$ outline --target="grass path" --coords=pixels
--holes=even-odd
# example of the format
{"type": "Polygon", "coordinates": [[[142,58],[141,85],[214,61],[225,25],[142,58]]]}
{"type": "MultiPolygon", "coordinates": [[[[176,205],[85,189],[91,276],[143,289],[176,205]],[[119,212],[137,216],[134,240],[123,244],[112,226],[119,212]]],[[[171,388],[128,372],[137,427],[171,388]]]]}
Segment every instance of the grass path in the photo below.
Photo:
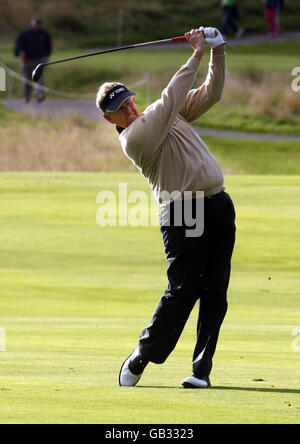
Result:
{"type": "MultiPolygon", "coordinates": [[[[15,111],[24,113],[31,116],[50,118],[69,118],[74,115],[92,121],[104,121],[97,109],[94,101],[74,100],[64,100],[54,99],[48,100],[40,104],[33,101],[28,105],[24,104],[24,101],[19,99],[12,99],[8,100],[3,100],[2,103],[10,109],[15,111]]],[[[242,139],[268,141],[300,141],[300,136],[285,135],[279,134],[264,134],[252,132],[230,131],[214,129],[214,128],[197,127],[197,131],[201,134],[199,135],[216,137],[228,139],[242,139]]]]}

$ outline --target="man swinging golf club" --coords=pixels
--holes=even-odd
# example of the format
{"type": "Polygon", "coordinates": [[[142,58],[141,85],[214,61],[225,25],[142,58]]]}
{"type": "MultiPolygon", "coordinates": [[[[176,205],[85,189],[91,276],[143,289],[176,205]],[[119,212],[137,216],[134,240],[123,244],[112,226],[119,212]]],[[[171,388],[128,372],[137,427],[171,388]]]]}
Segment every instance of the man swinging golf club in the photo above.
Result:
{"type": "MultiPolygon", "coordinates": [[[[176,345],[196,301],[201,300],[197,328],[197,339],[193,357],[193,374],[182,382],[183,388],[209,388],[213,357],[215,352],[220,329],[227,310],[227,292],[230,275],[230,265],[235,239],[235,213],[232,201],[225,191],[223,174],[212,154],[190,123],[198,118],[220,99],[223,91],[225,74],[225,43],[219,30],[202,27],[190,31],[184,35],[195,52],[173,77],[160,98],[141,113],[135,102],[135,94],[119,83],[106,83],[100,87],[96,101],[108,121],[116,125],[123,151],[148,180],[161,207],[161,231],[168,261],[168,287],[158,304],[149,326],[144,329],[134,350],[121,366],[119,381],[120,386],[135,386],[149,362],[159,364],[165,361],[176,345]],[[204,191],[204,231],[200,237],[186,237],[186,225],[174,222],[176,204],[184,201],[183,196],[186,191],[192,192],[193,197],[199,191],[204,191]],[[208,74],[204,83],[198,89],[192,89],[201,60],[207,43],[212,48],[208,74]],[[204,37],[214,30],[214,37],[204,37]],[[172,195],[176,191],[174,199],[164,197],[172,195]]],[[[190,197],[194,210],[198,198],[190,197]]]]}

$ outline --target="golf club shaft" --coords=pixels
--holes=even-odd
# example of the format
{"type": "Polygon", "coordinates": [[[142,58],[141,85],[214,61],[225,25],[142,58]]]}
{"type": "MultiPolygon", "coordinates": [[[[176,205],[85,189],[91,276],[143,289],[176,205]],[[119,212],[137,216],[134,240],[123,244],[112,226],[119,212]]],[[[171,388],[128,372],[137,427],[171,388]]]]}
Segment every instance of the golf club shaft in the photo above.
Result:
{"type": "Polygon", "coordinates": [[[186,41],[186,37],[184,36],[180,36],[182,37],[176,37],[167,39],[159,40],[148,42],[131,45],[114,48],[106,50],[99,51],[82,55],[54,61],[52,62],[44,63],[41,65],[45,66],[66,62],[83,58],[112,52],[130,49],[151,45],[166,43],[173,42],[186,41]]]}

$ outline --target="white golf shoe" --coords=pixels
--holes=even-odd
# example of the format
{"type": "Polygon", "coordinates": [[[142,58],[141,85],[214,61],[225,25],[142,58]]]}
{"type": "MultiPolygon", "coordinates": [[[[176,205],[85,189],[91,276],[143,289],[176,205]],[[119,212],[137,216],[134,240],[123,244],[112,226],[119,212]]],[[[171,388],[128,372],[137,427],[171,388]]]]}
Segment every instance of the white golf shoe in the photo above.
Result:
{"type": "Polygon", "coordinates": [[[130,361],[138,357],[139,353],[139,347],[137,346],[133,352],[124,362],[121,367],[119,375],[119,385],[122,386],[135,386],[140,379],[143,373],[143,371],[139,374],[135,374],[129,369],[129,365],[130,361]]]}
{"type": "Polygon", "coordinates": [[[203,389],[210,388],[211,386],[210,380],[209,377],[204,377],[198,378],[194,376],[190,376],[185,379],[184,380],[182,383],[183,387],[186,388],[191,388],[196,389],[194,388],[203,389]]]}

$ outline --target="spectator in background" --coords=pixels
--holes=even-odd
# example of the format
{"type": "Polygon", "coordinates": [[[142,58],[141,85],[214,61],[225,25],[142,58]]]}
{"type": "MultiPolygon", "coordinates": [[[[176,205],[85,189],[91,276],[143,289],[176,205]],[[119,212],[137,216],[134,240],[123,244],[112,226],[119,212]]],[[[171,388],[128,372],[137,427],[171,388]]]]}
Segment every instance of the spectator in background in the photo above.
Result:
{"type": "Polygon", "coordinates": [[[221,3],[222,9],[223,7],[223,12],[224,16],[222,26],[222,30],[221,30],[224,38],[226,39],[228,35],[229,29],[231,28],[235,34],[236,39],[237,38],[241,38],[244,32],[243,28],[238,26],[235,22],[236,21],[240,19],[240,16],[236,0],[222,0],[221,3]]]}
{"type": "Polygon", "coordinates": [[[280,19],[280,15],[284,7],[284,0],[279,0],[278,2],[276,14],[276,22],[277,32],[280,32],[281,30],[280,19]]]}
{"type": "MultiPolygon", "coordinates": [[[[24,76],[27,80],[32,81],[32,72],[38,64],[46,62],[52,51],[51,37],[47,31],[41,28],[42,22],[41,17],[36,17],[31,20],[31,27],[21,32],[17,39],[15,47],[15,55],[21,59],[21,64],[24,76]]],[[[25,102],[29,104],[32,94],[32,86],[29,84],[24,82],[24,94],[25,102]]],[[[44,83],[42,77],[39,83],[40,87],[37,90],[37,98],[38,102],[42,102],[45,98],[44,89],[43,90],[44,83]]]]}
{"type": "Polygon", "coordinates": [[[268,36],[271,37],[275,37],[278,33],[280,30],[280,13],[283,8],[284,4],[284,0],[263,0],[263,1],[265,5],[265,18],[269,25],[268,36]]]}

